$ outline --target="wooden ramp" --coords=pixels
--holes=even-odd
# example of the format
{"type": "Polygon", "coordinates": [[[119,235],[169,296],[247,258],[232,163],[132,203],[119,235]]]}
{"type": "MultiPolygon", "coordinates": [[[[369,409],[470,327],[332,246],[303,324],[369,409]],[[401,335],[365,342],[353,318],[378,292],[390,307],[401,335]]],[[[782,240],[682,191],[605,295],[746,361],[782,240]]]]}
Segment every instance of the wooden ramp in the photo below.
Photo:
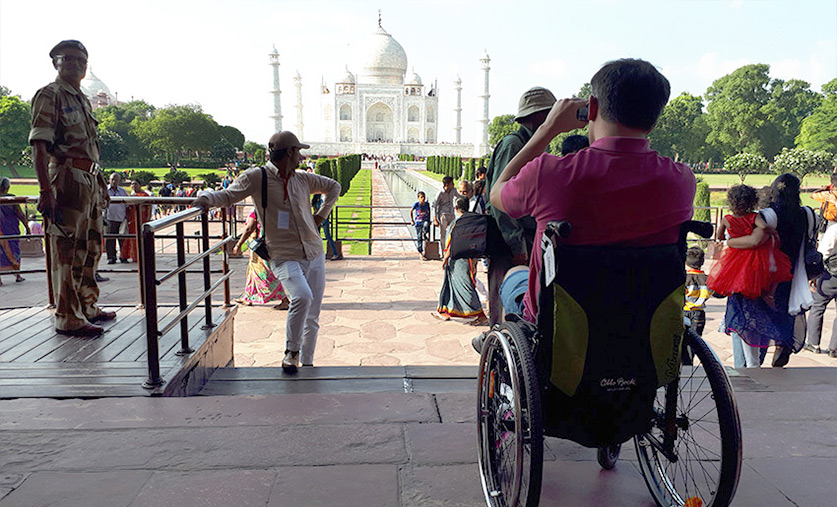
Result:
{"type": "MultiPolygon", "coordinates": [[[[41,397],[60,398],[87,398],[141,396],[174,396],[195,394],[216,368],[228,365],[232,360],[232,333],[236,308],[213,308],[213,328],[203,330],[204,314],[198,309],[189,316],[189,344],[196,351],[186,356],[175,355],[180,348],[180,326],[176,327],[160,338],[160,374],[166,382],[163,386],[147,390],[141,386],[148,377],[144,310],[133,307],[104,307],[117,312],[117,320],[105,324],[106,333],[96,339],[61,336],[54,331],[52,311],[41,307],[0,310],[0,399],[41,397]]],[[[179,313],[178,307],[158,307],[159,322],[166,323],[179,313]]]]}

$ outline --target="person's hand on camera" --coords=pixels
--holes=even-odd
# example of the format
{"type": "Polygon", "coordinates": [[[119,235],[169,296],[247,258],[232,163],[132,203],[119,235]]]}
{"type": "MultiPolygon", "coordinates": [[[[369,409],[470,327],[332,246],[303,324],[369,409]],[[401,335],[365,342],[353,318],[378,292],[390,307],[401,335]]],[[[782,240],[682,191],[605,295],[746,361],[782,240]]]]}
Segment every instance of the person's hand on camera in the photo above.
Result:
{"type": "Polygon", "coordinates": [[[572,98],[569,99],[561,99],[554,104],[547,117],[543,125],[550,137],[578,128],[582,128],[588,123],[577,119],[577,111],[588,103],[588,99],[572,98]]]}

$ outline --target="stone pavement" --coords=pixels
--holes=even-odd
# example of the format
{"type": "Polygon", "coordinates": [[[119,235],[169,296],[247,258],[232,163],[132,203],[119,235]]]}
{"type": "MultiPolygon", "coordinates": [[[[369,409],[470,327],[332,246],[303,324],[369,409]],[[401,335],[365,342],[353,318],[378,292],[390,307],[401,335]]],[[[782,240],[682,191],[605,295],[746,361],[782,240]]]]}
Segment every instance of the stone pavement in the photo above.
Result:
{"type": "MultiPolygon", "coordinates": [[[[75,400],[23,399],[0,402],[0,507],[60,506],[65,507],[225,507],[230,506],[471,507],[484,506],[476,462],[475,402],[473,393],[427,393],[321,394],[257,396],[75,400]]],[[[744,466],[734,505],[745,507],[832,507],[837,494],[833,478],[837,460],[837,375],[832,367],[749,371],[736,394],[743,424],[744,466]]],[[[623,446],[622,457],[613,471],[602,471],[595,461],[595,452],[565,441],[547,438],[541,506],[654,506],[639,472],[631,442],[623,446]]]]}

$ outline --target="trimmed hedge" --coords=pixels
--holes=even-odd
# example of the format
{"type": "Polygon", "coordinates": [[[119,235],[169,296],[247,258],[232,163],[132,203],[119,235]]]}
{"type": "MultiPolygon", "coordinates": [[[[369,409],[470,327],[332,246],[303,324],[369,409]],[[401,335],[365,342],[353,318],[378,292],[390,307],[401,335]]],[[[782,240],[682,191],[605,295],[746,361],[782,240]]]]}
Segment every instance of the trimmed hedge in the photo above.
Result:
{"type": "Polygon", "coordinates": [[[323,158],[317,159],[315,170],[316,173],[336,180],[341,186],[341,191],[340,196],[345,195],[349,190],[352,180],[361,168],[361,155],[357,154],[340,156],[335,159],[323,158]]]}

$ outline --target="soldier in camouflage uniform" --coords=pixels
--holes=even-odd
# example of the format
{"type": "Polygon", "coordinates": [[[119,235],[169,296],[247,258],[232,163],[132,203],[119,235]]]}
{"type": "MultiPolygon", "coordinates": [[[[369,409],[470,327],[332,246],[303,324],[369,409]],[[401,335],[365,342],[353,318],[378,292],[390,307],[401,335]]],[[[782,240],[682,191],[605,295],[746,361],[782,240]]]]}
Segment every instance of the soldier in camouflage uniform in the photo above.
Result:
{"type": "Polygon", "coordinates": [[[59,333],[72,336],[95,337],[102,334],[103,328],[94,323],[115,319],[115,312],[103,312],[97,304],[99,293],[95,274],[102,250],[103,224],[102,211],[109,199],[104,181],[98,166],[99,153],[96,124],[89,101],[80,90],[80,84],[86,73],[88,52],[79,41],[67,40],[59,43],[49,53],[58,74],[57,79],[37,92],[32,101],[32,119],[29,140],[33,147],[33,159],[40,187],[39,209],[44,216],[51,248],[52,282],[57,298],[55,326],[59,333]]]}

